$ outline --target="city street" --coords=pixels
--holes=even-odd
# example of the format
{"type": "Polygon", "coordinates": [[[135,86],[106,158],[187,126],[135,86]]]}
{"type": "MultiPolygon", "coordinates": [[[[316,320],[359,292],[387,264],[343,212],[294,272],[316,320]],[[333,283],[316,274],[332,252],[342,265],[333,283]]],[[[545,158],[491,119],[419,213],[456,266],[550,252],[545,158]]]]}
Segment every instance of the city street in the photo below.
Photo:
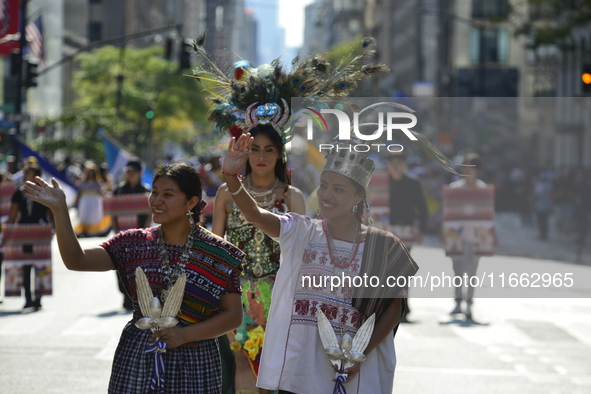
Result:
{"type": "MultiPolygon", "coordinates": [[[[450,298],[414,298],[409,302],[413,312],[408,316],[411,323],[400,326],[396,339],[398,361],[394,387],[396,392],[417,393],[506,393],[510,391],[522,393],[557,393],[582,394],[591,392],[591,298],[557,299],[477,298],[473,309],[474,321],[467,321],[462,317],[448,315],[454,301],[450,298]]],[[[115,273],[81,273],[67,271],[60,260],[54,239],[54,296],[42,298],[43,308],[38,312],[20,312],[25,300],[18,298],[5,298],[0,310],[0,393],[106,393],[112,358],[121,329],[131,316],[122,309],[122,297],[117,288],[115,273]]],[[[433,239],[426,239],[425,246],[413,247],[413,255],[422,269],[431,269],[436,265],[451,274],[451,264],[433,239]]],[[[558,272],[573,268],[589,277],[591,267],[571,263],[544,261],[523,257],[500,256],[482,259],[480,270],[512,260],[542,265],[558,272]]],[[[81,239],[82,244],[89,246],[102,242],[102,238],[81,239]]],[[[511,219],[501,219],[500,227],[511,226],[511,219]]],[[[522,249],[527,247],[527,240],[521,239],[522,249]]],[[[528,232],[521,232],[521,237],[527,237],[528,232]]]]}
{"type": "MultiPolygon", "coordinates": [[[[5,259],[0,271],[0,394],[106,394],[122,331],[132,318],[130,299],[120,292],[116,272],[72,272],[65,268],[49,223],[61,223],[61,192],[45,186],[37,177],[58,181],[82,247],[96,247],[121,230],[147,226],[148,218],[162,224],[157,237],[121,236],[112,248],[117,258],[145,270],[148,283],[168,305],[160,317],[156,301],[139,326],[168,327],[180,296],[171,283],[186,284],[181,315],[187,321],[200,321],[222,304],[221,320],[194,324],[193,329],[158,333],[163,342],[185,349],[238,325],[230,348],[236,350],[236,374],[226,372],[224,384],[243,394],[256,388],[251,372],[261,370],[261,384],[306,394],[332,392],[332,382],[320,369],[332,363],[320,343],[327,344],[318,310],[324,311],[343,348],[325,347],[332,359],[356,355],[344,336],[378,311],[373,347],[392,329],[384,297],[408,297],[408,308],[394,338],[396,357],[393,393],[416,394],[591,394],[591,0],[414,0],[398,1],[288,0],[62,1],[0,0],[0,257],[5,259]],[[235,270],[240,254],[214,240],[202,241],[192,219],[207,218],[211,230],[214,212],[216,232],[244,251],[243,272],[235,270]],[[271,213],[307,213],[324,218],[322,223],[296,219],[271,220],[271,213]],[[406,249],[382,233],[366,231],[359,221],[385,229],[407,242],[406,249]],[[244,294],[224,297],[225,288],[235,291],[240,274],[244,294]],[[36,287],[19,272],[36,272],[36,287]]],[[[122,340],[111,391],[123,394],[149,384],[152,370],[132,371],[145,354],[161,388],[161,354],[169,372],[164,386],[170,391],[187,391],[193,382],[203,392],[216,378],[215,351],[196,360],[162,348],[162,342],[136,344],[132,335],[122,340]]],[[[360,366],[359,389],[345,387],[348,394],[391,394],[370,392],[390,389],[393,367],[375,354],[360,366]]],[[[129,273],[124,287],[145,297],[152,297],[129,273]]],[[[96,258],[68,259],[69,266],[102,267],[96,258]]]]}

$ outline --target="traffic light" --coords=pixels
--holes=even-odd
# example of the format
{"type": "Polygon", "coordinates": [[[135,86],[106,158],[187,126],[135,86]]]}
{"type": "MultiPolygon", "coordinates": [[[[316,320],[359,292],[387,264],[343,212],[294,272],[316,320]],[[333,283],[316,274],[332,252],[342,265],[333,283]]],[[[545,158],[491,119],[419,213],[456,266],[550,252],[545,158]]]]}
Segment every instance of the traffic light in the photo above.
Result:
{"type": "Polygon", "coordinates": [[[582,92],[584,94],[590,94],[591,92],[591,63],[586,63],[583,65],[582,74],[581,72],[582,92]]]}
{"type": "Polygon", "coordinates": [[[38,73],[37,68],[37,64],[33,63],[31,63],[27,61],[26,66],[25,86],[28,88],[31,87],[36,87],[37,85],[37,80],[38,73]]]}
{"type": "Polygon", "coordinates": [[[154,107],[155,109],[155,102],[153,101],[148,101],[147,104],[147,109],[145,113],[145,116],[146,118],[149,122],[152,121],[155,116],[154,107]]]}
{"type": "Polygon", "coordinates": [[[179,64],[179,69],[182,70],[187,69],[191,69],[191,56],[192,48],[191,44],[187,43],[183,40],[180,53],[179,64]]]}

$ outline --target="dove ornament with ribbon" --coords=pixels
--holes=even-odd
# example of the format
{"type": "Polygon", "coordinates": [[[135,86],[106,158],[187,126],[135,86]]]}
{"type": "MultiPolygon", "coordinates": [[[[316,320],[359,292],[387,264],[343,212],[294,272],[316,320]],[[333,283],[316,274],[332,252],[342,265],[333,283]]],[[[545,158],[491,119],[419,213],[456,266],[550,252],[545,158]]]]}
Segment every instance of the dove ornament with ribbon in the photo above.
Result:
{"type": "Polygon", "coordinates": [[[343,371],[357,363],[364,362],[367,358],[364,352],[372,335],[375,323],[375,314],[372,314],[359,329],[354,337],[346,333],[342,335],[340,345],[335,332],[331,324],[323,312],[319,309],[317,318],[319,333],[325,351],[333,365],[337,366],[339,370],[336,374],[336,382],[333,394],[346,394],[346,390],[343,383],[348,376],[343,371]]]}
{"type": "MultiPolygon", "coordinates": [[[[167,296],[163,307],[158,297],[154,297],[146,276],[142,269],[138,267],[135,272],[136,278],[137,297],[141,312],[144,317],[138,320],[134,325],[141,330],[149,329],[154,333],[166,328],[171,328],[177,325],[178,321],[175,317],[180,311],[185,289],[186,281],[186,273],[182,273],[173,286],[167,296]]],[[[166,350],[167,344],[159,339],[145,348],[146,353],[154,353],[154,368],[153,377],[151,383],[151,390],[155,390],[159,388],[160,393],[164,393],[164,376],[165,366],[163,354],[166,350]]]]}

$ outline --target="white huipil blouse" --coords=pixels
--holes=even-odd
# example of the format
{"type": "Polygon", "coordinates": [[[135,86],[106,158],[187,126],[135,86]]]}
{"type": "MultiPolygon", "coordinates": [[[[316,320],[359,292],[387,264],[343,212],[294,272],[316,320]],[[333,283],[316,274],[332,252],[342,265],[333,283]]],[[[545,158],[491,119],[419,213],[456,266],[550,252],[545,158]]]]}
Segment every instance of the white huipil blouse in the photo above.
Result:
{"type": "MultiPolygon", "coordinates": [[[[364,241],[356,249],[353,243],[335,239],[333,256],[340,268],[333,265],[326,235],[322,227],[322,221],[291,213],[280,216],[280,236],[274,239],[281,245],[281,261],[274,288],[257,384],[261,388],[286,390],[299,394],[332,393],[334,386],[335,373],[329,358],[325,353],[318,331],[316,313],[320,307],[331,322],[340,343],[340,334],[347,332],[353,336],[361,325],[359,312],[351,306],[353,288],[336,288],[331,290],[331,280],[321,283],[322,278],[335,275],[355,277],[359,275],[363,253],[364,241]],[[357,253],[352,257],[355,248],[357,253]]],[[[396,358],[392,332],[371,352],[361,366],[360,373],[350,382],[345,385],[348,393],[392,393],[396,358]]]]}

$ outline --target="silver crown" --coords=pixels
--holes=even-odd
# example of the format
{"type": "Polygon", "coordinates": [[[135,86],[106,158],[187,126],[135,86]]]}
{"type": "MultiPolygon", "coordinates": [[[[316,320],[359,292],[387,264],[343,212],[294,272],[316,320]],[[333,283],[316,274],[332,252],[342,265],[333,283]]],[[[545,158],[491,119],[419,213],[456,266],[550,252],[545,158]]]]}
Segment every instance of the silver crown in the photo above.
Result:
{"type": "Polygon", "coordinates": [[[358,183],[367,191],[375,166],[374,161],[368,157],[368,154],[364,152],[357,152],[352,149],[352,145],[342,145],[336,144],[327,155],[324,170],[338,173],[347,177],[358,183]]]}

